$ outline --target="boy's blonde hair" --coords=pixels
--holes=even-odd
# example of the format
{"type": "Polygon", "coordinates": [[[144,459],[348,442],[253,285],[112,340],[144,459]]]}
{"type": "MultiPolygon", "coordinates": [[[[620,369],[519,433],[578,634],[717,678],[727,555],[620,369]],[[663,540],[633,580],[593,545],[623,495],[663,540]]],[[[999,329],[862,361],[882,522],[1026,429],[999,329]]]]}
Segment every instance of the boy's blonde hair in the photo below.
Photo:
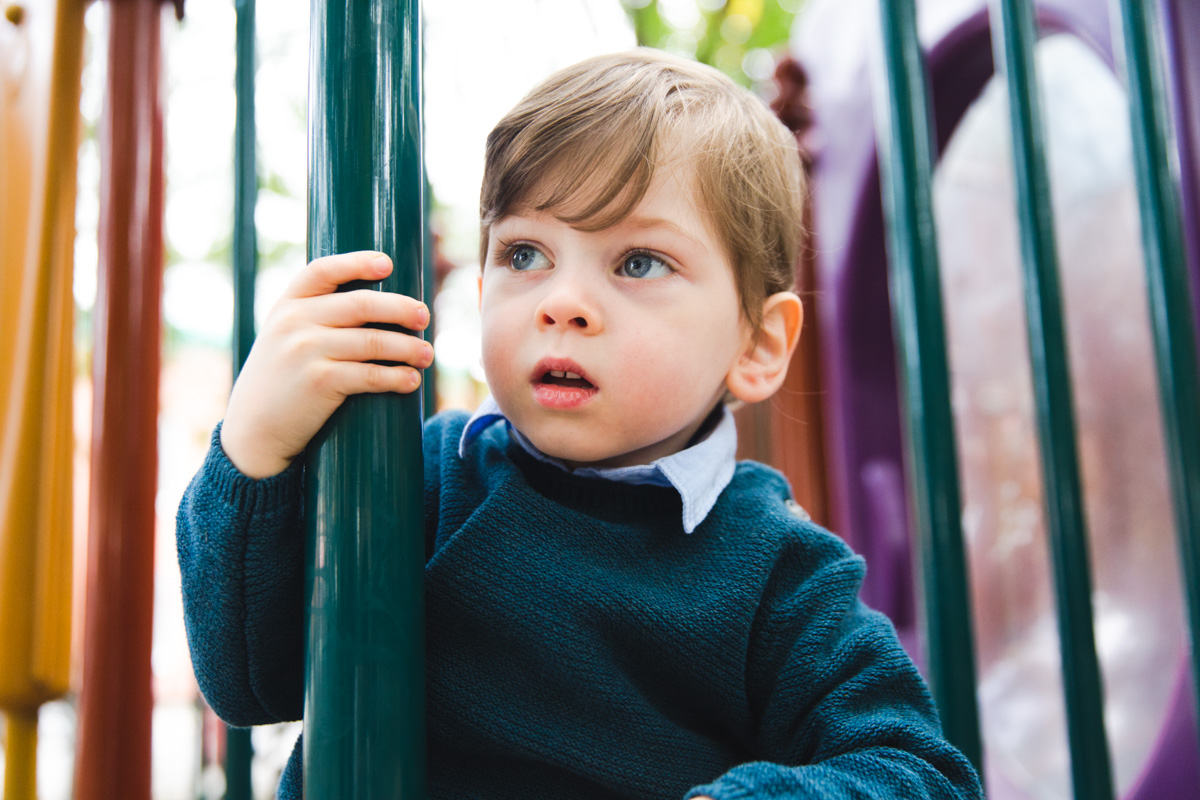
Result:
{"type": "Polygon", "coordinates": [[[691,169],[700,206],[733,268],[744,316],[756,330],[761,321],[762,303],[771,294],[793,288],[795,263],[801,243],[804,178],[794,137],[761,100],[713,68],[653,50],[640,50],[596,57],[557,72],[530,93],[499,122],[488,137],[481,195],[481,263],[485,263],[490,227],[504,215],[523,209],[552,212],[561,220],[583,230],[599,230],[619,222],[634,209],[650,186],[655,168],[674,159],[691,169]]]}

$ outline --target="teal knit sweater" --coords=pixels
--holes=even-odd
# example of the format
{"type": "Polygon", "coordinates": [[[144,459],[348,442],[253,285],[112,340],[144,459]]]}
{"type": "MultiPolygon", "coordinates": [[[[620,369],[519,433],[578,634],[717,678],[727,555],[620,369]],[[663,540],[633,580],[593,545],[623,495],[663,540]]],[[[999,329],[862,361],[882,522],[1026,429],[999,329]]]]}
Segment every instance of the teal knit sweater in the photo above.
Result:
{"type": "MultiPolygon", "coordinates": [[[[579,478],[529,457],[498,424],[484,432],[462,460],[457,448],[465,414],[435,416],[425,428],[428,785],[433,798],[681,798],[704,794],[717,798],[977,798],[980,783],[966,760],[943,739],[928,692],[886,619],[856,599],[864,565],[838,538],[791,513],[785,479],[762,465],[742,462],[708,518],[690,535],[683,534],[679,495],[671,489],[579,478]]],[[[238,727],[300,718],[303,700],[303,506],[300,467],[258,482],[241,475],[222,453],[217,431],[207,459],[182,500],[177,531],[187,628],[197,680],[208,702],[225,720],[238,727]]],[[[280,799],[300,798],[299,745],[280,784],[280,799]]]]}

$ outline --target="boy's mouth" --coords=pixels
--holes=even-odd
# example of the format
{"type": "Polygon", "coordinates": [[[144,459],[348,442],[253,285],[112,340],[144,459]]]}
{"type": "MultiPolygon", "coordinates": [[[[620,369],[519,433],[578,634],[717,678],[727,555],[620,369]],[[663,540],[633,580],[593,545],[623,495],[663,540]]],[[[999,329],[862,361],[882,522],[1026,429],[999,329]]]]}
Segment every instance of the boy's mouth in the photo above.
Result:
{"type": "Polygon", "coordinates": [[[541,377],[540,382],[545,384],[583,389],[590,389],[595,388],[593,384],[579,374],[570,371],[560,370],[548,370],[541,377]]]}
{"type": "Polygon", "coordinates": [[[535,368],[531,377],[535,398],[544,408],[563,410],[579,407],[592,399],[598,392],[598,388],[580,366],[567,359],[550,358],[542,360],[535,368]]]}

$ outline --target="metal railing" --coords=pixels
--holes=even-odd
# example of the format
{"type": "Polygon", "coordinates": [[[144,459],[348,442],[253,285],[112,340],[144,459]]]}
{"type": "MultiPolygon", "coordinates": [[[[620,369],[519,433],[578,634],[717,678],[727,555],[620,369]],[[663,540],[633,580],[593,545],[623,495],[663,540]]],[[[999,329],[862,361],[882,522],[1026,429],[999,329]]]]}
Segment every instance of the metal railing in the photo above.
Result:
{"type": "MultiPolygon", "coordinates": [[[[884,71],[877,128],[889,238],[890,283],[904,393],[907,456],[923,585],[930,681],[949,737],[980,768],[982,761],[959,493],[931,194],[933,152],[927,71],[917,35],[915,0],[880,0],[884,71]]],[[[995,58],[1008,90],[1026,302],[1049,539],[1052,553],[1074,792],[1077,798],[1113,798],[1112,766],[1104,726],[1102,685],[1093,629],[1090,574],[1054,231],[1033,56],[1037,32],[1031,0],[992,0],[991,13],[995,58]]],[[[1144,248],[1178,536],[1195,654],[1200,646],[1200,413],[1194,321],[1184,254],[1177,175],[1172,170],[1173,147],[1155,2],[1123,0],[1114,6],[1129,94],[1144,248]]],[[[1193,657],[1193,679],[1200,688],[1200,672],[1193,657]]]]}

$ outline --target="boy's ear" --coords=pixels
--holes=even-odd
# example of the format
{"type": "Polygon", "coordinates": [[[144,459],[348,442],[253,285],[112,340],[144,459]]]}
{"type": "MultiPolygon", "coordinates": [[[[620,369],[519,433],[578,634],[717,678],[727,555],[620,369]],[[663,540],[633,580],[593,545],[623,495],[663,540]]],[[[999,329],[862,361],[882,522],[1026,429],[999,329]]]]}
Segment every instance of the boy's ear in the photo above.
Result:
{"type": "Polygon", "coordinates": [[[750,333],[746,348],[726,377],[726,385],[730,393],[737,399],[747,403],[759,402],[772,396],[783,384],[791,358],[797,344],[803,320],[803,306],[798,296],[791,292],[782,292],[771,295],[764,301],[762,323],[757,334],[750,333]]]}

